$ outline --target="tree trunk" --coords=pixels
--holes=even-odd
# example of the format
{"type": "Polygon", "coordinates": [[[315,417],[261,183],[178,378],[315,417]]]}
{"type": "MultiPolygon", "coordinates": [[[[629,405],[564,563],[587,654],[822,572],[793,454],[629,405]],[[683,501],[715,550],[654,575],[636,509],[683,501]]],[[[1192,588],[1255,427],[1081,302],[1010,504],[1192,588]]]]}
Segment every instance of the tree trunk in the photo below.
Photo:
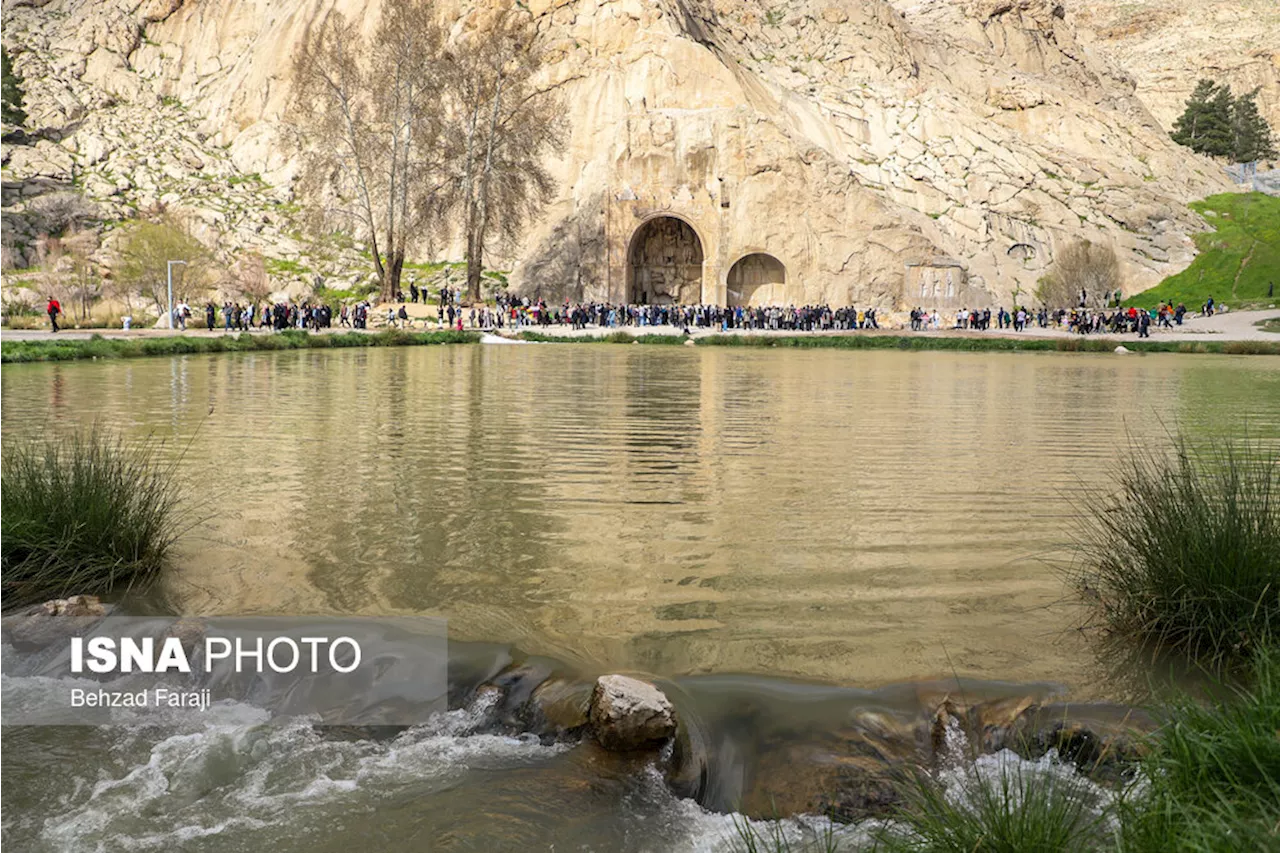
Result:
{"type": "Polygon", "coordinates": [[[405,255],[404,248],[398,248],[388,257],[386,266],[387,280],[384,284],[384,289],[389,287],[389,291],[383,301],[393,301],[400,290],[400,284],[405,255]]]}
{"type": "Polygon", "coordinates": [[[476,260],[474,272],[468,265],[468,292],[471,302],[478,302],[481,297],[481,282],[483,270],[483,246],[486,235],[489,197],[493,167],[493,156],[498,128],[498,118],[501,108],[505,77],[500,73],[494,94],[487,141],[484,167],[480,177],[480,188],[479,209],[474,230],[476,244],[473,255],[476,260]]]}
{"type": "Polygon", "coordinates": [[[469,241],[469,246],[467,262],[467,289],[468,299],[472,302],[478,302],[481,297],[481,286],[483,267],[483,236],[477,238],[473,236],[469,241]]]}
{"type": "Polygon", "coordinates": [[[473,267],[478,281],[481,260],[475,258],[475,232],[476,222],[475,217],[476,205],[474,196],[475,172],[474,154],[475,150],[475,136],[478,126],[480,105],[476,102],[472,104],[467,127],[465,160],[463,185],[464,203],[464,220],[466,232],[466,255],[467,291],[470,298],[472,284],[473,267]]]}

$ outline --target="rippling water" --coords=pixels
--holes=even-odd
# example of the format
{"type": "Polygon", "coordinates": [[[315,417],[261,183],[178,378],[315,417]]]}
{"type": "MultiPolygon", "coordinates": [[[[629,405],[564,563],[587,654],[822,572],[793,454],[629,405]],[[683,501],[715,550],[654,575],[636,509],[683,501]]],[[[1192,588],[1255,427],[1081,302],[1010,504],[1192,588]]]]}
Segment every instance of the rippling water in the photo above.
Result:
{"type": "MultiPolygon", "coordinates": [[[[1063,684],[1075,698],[1104,698],[1112,691],[1052,565],[1069,520],[1071,492],[1107,480],[1129,440],[1164,443],[1180,429],[1198,440],[1245,433],[1280,442],[1280,359],[1222,357],[792,351],[597,345],[529,345],[316,351],[4,367],[2,401],[4,439],[97,422],[165,440],[205,520],[184,539],[178,570],[140,606],[188,613],[423,613],[447,617],[453,639],[504,642],[572,662],[585,671],[640,670],[664,676],[717,673],[797,676],[859,686],[951,676],[1063,684]]],[[[329,743],[305,727],[263,730],[244,720],[161,736],[80,731],[6,736],[4,770],[25,781],[23,794],[6,793],[5,840],[46,849],[81,849],[111,838],[136,848],[239,849],[348,849],[352,843],[480,850],[560,843],[567,849],[713,849],[733,825],[665,794],[656,778],[596,762],[595,753],[472,734],[459,717],[391,745],[329,743]]]]}
{"type": "Polygon", "coordinates": [[[424,613],[446,616],[455,639],[501,641],[602,669],[639,669],[664,675],[727,671],[798,675],[861,685],[950,674],[1016,680],[1057,679],[1088,695],[1096,686],[1090,655],[1070,629],[1078,620],[1048,559],[1064,535],[1070,491],[1106,478],[1131,437],[1163,442],[1181,427],[1200,437],[1243,432],[1280,438],[1280,363],[1268,358],[739,350],[596,345],[528,345],[320,351],[6,367],[2,376],[5,437],[96,420],[167,439],[208,521],[186,538],[179,571],[159,594],[167,607],[186,613],[424,613]]]}

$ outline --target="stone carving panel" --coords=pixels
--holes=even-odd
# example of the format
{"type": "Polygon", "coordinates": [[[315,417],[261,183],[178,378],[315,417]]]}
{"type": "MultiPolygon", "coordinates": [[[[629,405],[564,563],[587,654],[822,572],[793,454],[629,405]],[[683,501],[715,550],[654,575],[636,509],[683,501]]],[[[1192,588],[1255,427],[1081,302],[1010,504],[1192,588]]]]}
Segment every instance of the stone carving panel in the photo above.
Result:
{"type": "Polygon", "coordinates": [[[701,302],[704,253],[701,240],[692,227],[681,219],[663,216],[645,222],[633,236],[629,256],[629,276],[628,301],[640,304],[693,304],[701,302]]]}

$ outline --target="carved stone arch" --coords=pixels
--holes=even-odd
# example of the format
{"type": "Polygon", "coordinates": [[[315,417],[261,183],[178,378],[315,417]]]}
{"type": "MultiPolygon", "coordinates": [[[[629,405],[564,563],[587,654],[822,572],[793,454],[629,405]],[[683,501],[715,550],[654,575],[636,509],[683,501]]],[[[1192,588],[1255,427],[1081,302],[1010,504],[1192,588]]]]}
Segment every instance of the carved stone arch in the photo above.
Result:
{"type": "Polygon", "coordinates": [[[649,217],[638,226],[632,236],[628,247],[626,301],[636,304],[695,304],[701,301],[705,255],[702,238],[689,220],[678,214],[663,212],[649,217]]]}
{"type": "Polygon", "coordinates": [[[783,262],[773,255],[765,252],[750,252],[739,258],[730,268],[726,278],[726,301],[728,306],[756,307],[774,305],[785,305],[794,302],[787,283],[787,268],[783,262]]]}

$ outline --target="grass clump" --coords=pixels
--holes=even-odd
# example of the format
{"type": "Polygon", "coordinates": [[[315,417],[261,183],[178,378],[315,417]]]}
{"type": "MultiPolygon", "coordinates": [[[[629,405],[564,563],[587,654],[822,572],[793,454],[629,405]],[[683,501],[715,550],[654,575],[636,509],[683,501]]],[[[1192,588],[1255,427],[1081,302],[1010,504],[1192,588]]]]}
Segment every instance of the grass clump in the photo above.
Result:
{"type": "Polygon", "coordinates": [[[1152,747],[1142,766],[1142,782],[1120,803],[1120,849],[1125,853],[1206,852],[1280,849],[1280,652],[1273,648],[1256,654],[1250,688],[1237,690],[1233,696],[1204,705],[1184,698],[1171,707],[1169,721],[1152,736],[1152,747]]]}
{"type": "Polygon", "coordinates": [[[942,781],[921,776],[911,787],[898,817],[879,834],[877,848],[892,853],[1069,853],[1102,847],[1108,835],[1104,806],[1095,788],[1060,764],[1031,765],[988,755],[962,769],[942,774],[942,781]]]}
{"type": "Polygon", "coordinates": [[[1120,490],[1117,496],[1094,490],[1085,494],[1081,524],[1075,538],[1071,579],[1093,602],[1103,625],[1114,635],[1136,640],[1145,647],[1181,653],[1216,667],[1246,660],[1258,649],[1274,644],[1280,631],[1280,455],[1253,444],[1225,444],[1197,451],[1180,440],[1171,453],[1133,446],[1119,474],[1120,490]]]}
{"type": "Polygon", "coordinates": [[[6,439],[0,467],[0,500],[4,505],[0,520],[0,580],[6,608],[70,594],[101,594],[151,581],[162,571],[183,528],[179,491],[171,465],[160,462],[153,444],[131,446],[94,429],[59,438],[6,439]]]}

